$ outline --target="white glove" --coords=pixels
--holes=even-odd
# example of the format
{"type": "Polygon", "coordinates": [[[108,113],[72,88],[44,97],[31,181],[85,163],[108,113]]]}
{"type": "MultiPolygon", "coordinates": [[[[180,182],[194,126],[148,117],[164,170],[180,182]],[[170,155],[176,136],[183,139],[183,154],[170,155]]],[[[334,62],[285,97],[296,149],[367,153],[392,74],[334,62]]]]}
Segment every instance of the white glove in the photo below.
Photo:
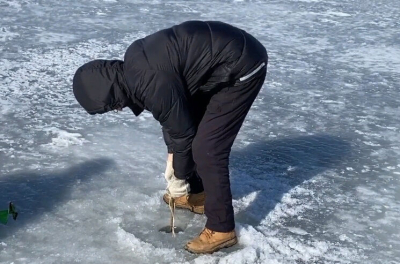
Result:
{"type": "Polygon", "coordinates": [[[170,195],[171,197],[175,198],[188,194],[190,190],[190,185],[185,181],[187,180],[182,180],[175,177],[173,168],[172,163],[172,161],[167,161],[167,164],[164,176],[167,182],[167,191],[170,195]]]}

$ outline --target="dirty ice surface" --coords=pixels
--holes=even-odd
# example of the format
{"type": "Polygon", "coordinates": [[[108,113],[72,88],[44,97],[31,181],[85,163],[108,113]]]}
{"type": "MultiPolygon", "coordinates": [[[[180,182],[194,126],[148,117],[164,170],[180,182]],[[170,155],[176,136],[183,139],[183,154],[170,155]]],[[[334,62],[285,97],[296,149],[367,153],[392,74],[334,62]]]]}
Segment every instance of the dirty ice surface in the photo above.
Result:
{"type": "Polygon", "coordinates": [[[400,258],[400,94],[400,3],[396,0],[356,0],[352,1],[330,0],[219,1],[93,0],[84,1],[28,0],[0,0],[0,210],[7,208],[7,201],[14,201],[21,215],[18,220],[0,228],[0,263],[375,263],[400,263],[400,258]],[[136,39],[177,23],[194,19],[224,21],[243,28],[261,40],[268,50],[270,58],[266,82],[235,143],[231,159],[231,178],[239,242],[238,246],[210,255],[193,255],[183,250],[184,243],[200,232],[205,222],[205,217],[178,210],[177,221],[186,230],[175,238],[157,231],[159,227],[168,224],[169,210],[161,201],[165,186],[163,175],[166,153],[159,126],[148,112],[136,118],[127,111],[99,116],[88,116],[77,104],[71,90],[72,75],[78,66],[92,59],[121,59],[128,45],[136,39]]]}

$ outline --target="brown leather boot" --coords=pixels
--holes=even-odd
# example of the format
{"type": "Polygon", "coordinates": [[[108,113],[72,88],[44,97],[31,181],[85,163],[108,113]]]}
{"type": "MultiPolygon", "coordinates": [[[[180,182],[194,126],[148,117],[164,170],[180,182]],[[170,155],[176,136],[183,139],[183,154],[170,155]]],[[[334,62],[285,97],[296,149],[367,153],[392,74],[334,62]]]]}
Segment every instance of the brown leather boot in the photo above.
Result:
{"type": "Polygon", "coordinates": [[[217,251],[223,248],[231,247],[237,243],[237,239],[236,234],[234,230],[229,232],[219,232],[213,231],[207,228],[204,228],[200,235],[186,244],[185,249],[193,253],[201,254],[208,253],[212,253],[217,251]]]}
{"type": "MultiPolygon", "coordinates": [[[[204,214],[204,210],[205,196],[204,192],[200,192],[202,193],[184,195],[173,199],[176,208],[180,208],[187,209],[195,213],[200,214],[204,214]]],[[[168,205],[170,202],[170,196],[167,192],[163,197],[163,199],[168,205]]]]}

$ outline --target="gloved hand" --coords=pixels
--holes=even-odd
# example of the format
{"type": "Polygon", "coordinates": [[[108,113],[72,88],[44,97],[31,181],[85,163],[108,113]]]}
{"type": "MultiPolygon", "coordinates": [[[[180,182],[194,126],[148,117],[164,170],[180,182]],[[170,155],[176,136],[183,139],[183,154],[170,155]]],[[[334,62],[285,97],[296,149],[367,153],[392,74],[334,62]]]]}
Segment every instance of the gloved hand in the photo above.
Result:
{"type": "Polygon", "coordinates": [[[172,161],[167,161],[167,164],[164,176],[167,182],[167,191],[170,195],[171,197],[175,198],[180,197],[189,193],[190,191],[190,187],[189,183],[185,180],[182,180],[175,177],[173,168],[172,163],[172,161]]]}

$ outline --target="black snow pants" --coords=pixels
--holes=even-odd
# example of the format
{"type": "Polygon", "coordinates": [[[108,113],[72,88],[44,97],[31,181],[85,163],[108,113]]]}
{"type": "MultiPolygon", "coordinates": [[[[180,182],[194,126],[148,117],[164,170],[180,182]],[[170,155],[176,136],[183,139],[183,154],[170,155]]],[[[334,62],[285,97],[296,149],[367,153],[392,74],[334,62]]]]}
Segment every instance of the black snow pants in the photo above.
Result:
{"type": "Polygon", "coordinates": [[[237,80],[234,84],[229,87],[225,87],[213,94],[207,98],[206,108],[199,121],[197,133],[192,144],[192,148],[193,158],[196,164],[197,172],[202,181],[205,193],[205,213],[207,217],[206,227],[214,231],[221,232],[228,232],[233,230],[235,226],[229,175],[229,159],[231,148],[236,137],[250,108],[259,92],[264,82],[266,74],[267,61],[260,61],[257,67],[237,80]]]}

